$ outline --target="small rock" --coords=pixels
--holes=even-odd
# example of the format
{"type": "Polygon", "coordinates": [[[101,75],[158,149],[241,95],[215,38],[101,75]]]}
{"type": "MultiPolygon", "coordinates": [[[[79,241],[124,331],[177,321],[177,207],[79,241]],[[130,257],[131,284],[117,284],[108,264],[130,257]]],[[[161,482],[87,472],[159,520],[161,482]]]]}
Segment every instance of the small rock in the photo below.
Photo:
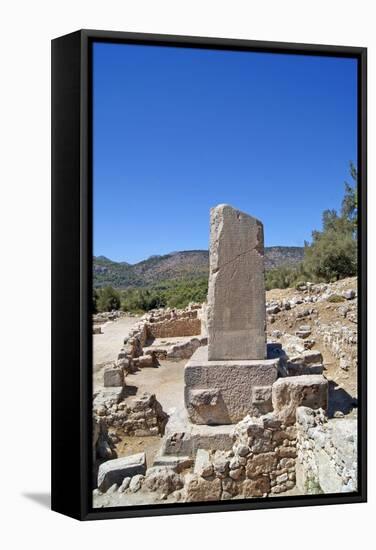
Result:
{"type": "Polygon", "coordinates": [[[138,475],[133,476],[130,482],[129,489],[130,491],[134,493],[141,489],[142,484],[144,479],[144,475],[140,474],[136,474],[138,475]]]}
{"type": "Polygon", "coordinates": [[[249,447],[243,444],[240,444],[237,448],[237,454],[242,457],[244,457],[248,455],[250,451],[249,447]]]}
{"type": "Polygon", "coordinates": [[[118,489],[118,486],[116,483],[112,485],[107,491],[108,495],[109,494],[115,493],[118,489]]]}
{"type": "Polygon", "coordinates": [[[343,297],[347,300],[351,300],[355,298],[356,294],[354,290],[352,289],[348,289],[350,290],[347,290],[342,293],[343,297]]]}
{"type": "Polygon", "coordinates": [[[119,492],[122,493],[129,487],[131,481],[131,477],[125,477],[120,487],[119,488],[119,492]]]}

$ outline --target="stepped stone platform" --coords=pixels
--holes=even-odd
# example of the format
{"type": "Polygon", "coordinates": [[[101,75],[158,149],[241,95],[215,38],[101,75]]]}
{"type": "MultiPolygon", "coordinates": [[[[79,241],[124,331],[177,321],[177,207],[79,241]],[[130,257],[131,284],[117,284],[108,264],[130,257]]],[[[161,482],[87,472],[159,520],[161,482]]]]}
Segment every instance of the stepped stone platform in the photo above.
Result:
{"type": "Polygon", "coordinates": [[[165,464],[168,463],[173,466],[186,460],[194,458],[198,449],[217,450],[231,450],[233,443],[233,438],[234,426],[230,424],[214,426],[194,424],[189,420],[186,409],[183,405],[182,407],[170,413],[170,417],[166,426],[160,454],[156,458],[155,465],[165,464]]]}

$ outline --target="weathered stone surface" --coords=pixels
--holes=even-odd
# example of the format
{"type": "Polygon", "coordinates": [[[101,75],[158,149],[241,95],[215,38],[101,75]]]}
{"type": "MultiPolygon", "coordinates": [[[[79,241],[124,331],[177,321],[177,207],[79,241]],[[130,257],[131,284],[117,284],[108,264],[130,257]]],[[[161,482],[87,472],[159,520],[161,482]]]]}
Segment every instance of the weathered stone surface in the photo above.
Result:
{"type": "Polygon", "coordinates": [[[356,491],[357,485],[357,418],[328,419],[321,409],[315,410],[300,406],[297,411],[297,448],[298,452],[297,485],[301,491],[308,494],[349,492],[356,491]]]}
{"type": "Polygon", "coordinates": [[[148,355],[144,355],[137,357],[139,358],[134,359],[134,365],[135,363],[138,368],[150,368],[158,366],[158,364],[155,359],[155,357],[151,354],[146,354],[148,355]]]}
{"type": "Polygon", "coordinates": [[[247,460],[246,473],[247,478],[257,478],[261,475],[268,474],[275,469],[278,461],[277,455],[273,452],[268,452],[264,453],[256,454],[247,460]]]}
{"type": "Polygon", "coordinates": [[[186,494],[187,492],[186,501],[189,502],[200,502],[220,500],[222,488],[221,481],[218,477],[213,480],[207,480],[201,477],[196,474],[192,474],[187,476],[186,487],[186,494]]]}
{"type": "Polygon", "coordinates": [[[223,425],[213,426],[194,424],[188,420],[185,408],[184,409],[175,411],[170,417],[166,427],[165,436],[162,443],[161,456],[168,456],[195,457],[197,449],[216,450],[231,450],[233,443],[233,425],[223,425]]]}
{"type": "Polygon", "coordinates": [[[280,378],[273,384],[272,391],[272,396],[273,408],[281,420],[286,424],[293,424],[296,419],[296,408],[302,405],[314,409],[321,408],[326,411],[328,403],[328,381],[321,375],[304,375],[290,377],[280,378]]]}
{"type": "Polygon", "coordinates": [[[129,486],[129,490],[134,493],[141,489],[142,485],[144,481],[144,475],[142,474],[135,474],[137,475],[133,476],[130,482],[129,486]]]}
{"type": "Polygon", "coordinates": [[[144,482],[142,487],[148,490],[159,492],[167,495],[183,487],[183,481],[180,475],[175,472],[170,468],[165,467],[161,466],[157,466],[148,469],[146,473],[144,482]]]}
{"type": "Polygon", "coordinates": [[[265,386],[254,386],[252,390],[252,405],[258,409],[262,415],[272,411],[272,387],[269,385],[265,386]]]}
{"type": "Polygon", "coordinates": [[[118,366],[109,366],[104,371],[104,387],[120,387],[124,386],[124,372],[122,368],[118,366]]]}
{"type": "Polygon", "coordinates": [[[121,485],[118,490],[121,494],[122,493],[127,490],[129,486],[131,481],[131,477],[125,477],[121,485]]]}
{"type": "Polygon", "coordinates": [[[213,466],[210,460],[210,456],[208,451],[203,449],[198,449],[196,456],[195,464],[194,469],[194,473],[202,477],[206,478],[212,476],[214,471],[213,466]]]}
{"type": "Polygon", "coordinates": [[[125,478],[134,476],[137,474],[144,474],[146,470],[146,458],[145,453],[139,453],[134,455],[128,456],[106,461],[100,465],[98,473],[98,487],[100,491],[104,492],[115,483],[120,486],[125,478]]]}
{"type": "Polygon", "coordinates": [[[118,403],[123,398],[124,388],[119,386],[120,387],[112,387],[104,388],[99,391],[93,395],[93,410],[99,410],[105,406],[108,407],[118,403]]]}
{"type": "Polygon", "coordinates": [[[259,415],[271,409],[266,399],[261,408],[259,403],[253,403],[253,387],[270,386],[277,380],[279,359],[237,361],[208,361],[208,348],[204,346],[197,349],[185,368],[185,402],[189,416],[192,422],[199,424],[229,424],[238,422],[248,414],[259,415]]]}
{"type": "Polygon", "coordinates": [[[242,488],[242,494],[244,498],[257,497],[261,497],[267,494],[270,490],[270,482],[269,478],[265,477],[260,477],[256,479],[247,479],[243,481],[242,488]]]}
{"type": "Polygon", "coordinates": [[[211,209],[210,250],[210,269],[208,299],[208,360],[265,359],[266,352],[265,321],[266,317],[265,308],[264,261],[263,227],[260,221],[227,205],[223,204],[211,209]]]}
{"type": "Polygon", "coordinates": [[[173,470],[178,473],[179,473],[186,469],[191,467],[194,462],[193,458],[188,456],[178,456],[158,454],[154,459],[153,466],[162,466],[167,467],[173,470]]]}
{"type": "Polygon", "coordinates": [[[207,338],[202,337],[198,338],[193,338],[185,342],[172,346],[170,350],[167,353],[167,359],[187,359],[191,357],[198,347],[202,345],[207,345],[207,338]]]}

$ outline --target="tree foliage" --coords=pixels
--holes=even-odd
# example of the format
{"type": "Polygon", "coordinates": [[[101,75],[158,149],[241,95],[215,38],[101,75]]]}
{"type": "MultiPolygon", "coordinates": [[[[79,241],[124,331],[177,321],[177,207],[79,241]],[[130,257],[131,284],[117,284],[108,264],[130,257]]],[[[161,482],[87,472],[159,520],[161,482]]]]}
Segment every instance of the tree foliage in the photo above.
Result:
{"type": "Polygon", "coordinates": [[[312,244],[305,244],[304,268],[314,280],[322,280],[328,282],[357,274],[357,267],[357,173],[354,165],[350,162],[350,174],[355,184],[351,185],[345,182],[345,190],[340,213],[334,210],[327,210],[323,212],[322,221],[322,231],[312,231],[312,244]]]}
{"type": "Polygon", "coordinates": [[[96,310],[100,312],[110,311],[119,309],[121,304],[120,297],[120,293],[111,286],[108,286],[96,291],[96,301],[95,299],[96,306],[96,310]]]}
{"type": "Polygon", "coordinates": [[[121,306],[123,310],[132,312],[143,311],[148,311],[155,308],[164,307],[169,307],[184,308],[191,302],[201,302],[205,300],[207,295],[208,280],[206,276],[201,278],[187,279],[179,280],[181,279],[162,281],[148,288],[133,288],[122,291],[121,296],[121,306]]]}
{"type": "Polygon", "coordinates": [[[293,267],[281,266],[266,273],[266,289],[294,287],[298,281],[307,280],[318,282],[329,282],[343,278],[356,275],[357,271],[357,222],[358,210],[357,187],[357,172],[355,166],[350,162],[350,174],[353,184],[346,183],[340,212],[333,210],[324,210],[322,217],[322,229],[312,231],[312,243],[305,243],[303,262],[299,266],[293,267]]]}

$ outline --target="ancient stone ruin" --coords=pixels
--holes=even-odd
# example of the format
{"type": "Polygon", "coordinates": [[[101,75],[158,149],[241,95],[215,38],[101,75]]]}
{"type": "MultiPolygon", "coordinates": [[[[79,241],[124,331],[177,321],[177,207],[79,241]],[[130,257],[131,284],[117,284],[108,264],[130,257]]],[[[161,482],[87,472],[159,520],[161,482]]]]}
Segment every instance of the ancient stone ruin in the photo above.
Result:
{"type": "MultiPolygon", "coordinates": [[[[276,340],[267,342],[266,319],[276,315],[281,307],[265,303],[263,226],[260,221],[228,205],[219,205],[210,211],[210,274],[207,306],[193,305],[183,311],[157,311],[146,315],[136,325],[119,353],[118,360],[104,370],[104,389],[95,396],[96,424],[94,458],[99,461],[94,502],[100,505],[123,505],[132,502],[132,494],[141,491],[145,503],[161,498],[169,501],[202,501],[313,493],[326,482],[327,491],[356,491],[356,443],[348,434],[354,430],[354,424],[341,424],[347,443],[327,424],[328,386],[321,353],[306,345],[291,357],[276,340]],[[166,415],[155,394],[125,398],[128,377],[141,368],[158,366],[158,361],[188,358],[184,371],[184,394],[181,398],[181,405],[166,415]],[[116,458],[108,432],[110,428],[122,429],[126,435],[158,435],[162,437],[159,451],[151,464],[147,464],[145,453],[116,458]],[[173,339],[184,335],[191,339],[168,347],[154,343],[161,338],[173,339]],[[329,472],[331,481],[322,481],[322,472],[329,472]]],[[[299,342],[306,341],[312,332],[306,325],[295,338],[299,342]]]]}
{"type": "Polygon", "coordinates": [[[263,228],[261,222],[227,205],[221,205],[211,210],[210,257],[210,268],[207,315],[208,346],[198,348],[185,368],[185,400],[190,420],[198,424],[232,424],[238,422],[248,414],[258,414],[271,410],[271,386],[277,380],[279,359],[266,357],[264,257],[263,228]]]}

